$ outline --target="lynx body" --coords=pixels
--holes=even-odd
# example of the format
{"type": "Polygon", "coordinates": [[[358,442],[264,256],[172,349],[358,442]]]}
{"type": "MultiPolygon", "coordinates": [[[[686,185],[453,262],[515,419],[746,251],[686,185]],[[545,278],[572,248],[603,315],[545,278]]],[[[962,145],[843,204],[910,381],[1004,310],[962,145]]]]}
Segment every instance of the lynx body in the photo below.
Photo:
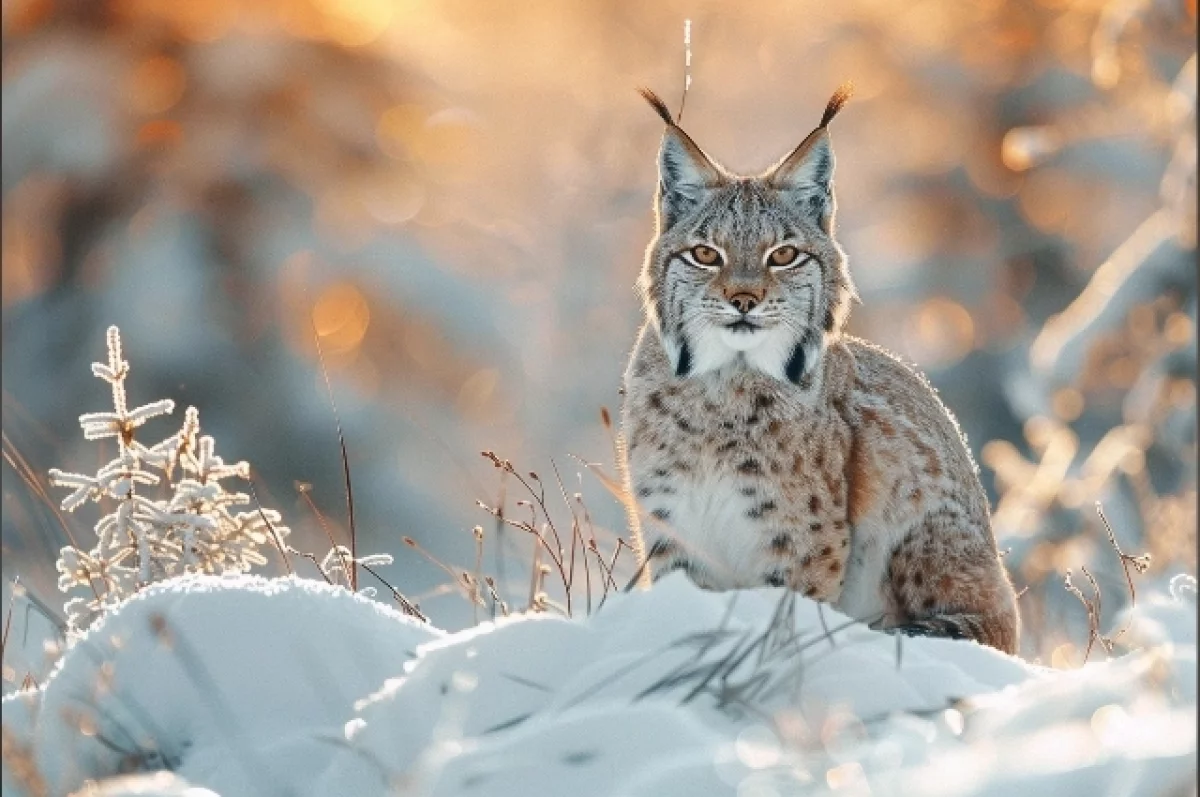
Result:
{"type": "Polygon", "coordinates": [[[645,93],[667,125],[659,157],[658,224],[639,283],[647,316],[626,372],[622,425],[623,473],[632,500],[631,523],[647,577],[682,569],[703,588],[726,589],[772,585],[789,587],[873,624],[910,633],[969,638],[1014,653],[1019,633],[1015,597],[996,550],[985,495],[958,425],[923,377],[882,349],[842,333],[854,292],[843,252],[834,239],[833,157],[827,125],[848,97],[840,90],[830,102],[820,125],[797,149],[764,175],[740,178],[719,167],[675,124],[659,99],[645,93]]]}

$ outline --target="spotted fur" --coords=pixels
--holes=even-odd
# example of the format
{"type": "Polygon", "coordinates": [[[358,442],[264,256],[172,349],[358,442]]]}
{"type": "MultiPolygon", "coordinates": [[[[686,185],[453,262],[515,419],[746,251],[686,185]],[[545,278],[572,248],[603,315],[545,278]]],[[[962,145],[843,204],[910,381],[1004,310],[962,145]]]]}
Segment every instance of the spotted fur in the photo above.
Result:
{"type": "Polygon", "coordinates": [[[1016,598],[996,550],[986,498],[959,427],[923,377],[882,349],[842,332],[856,294],[843,252],[835,239],[834,156],[827,126],[849,97],[842,89],[830,100],[820,124],[797,148],[764,174],[748,177],[731,174],[706,155],[673,121],[663,102],[644,92],[667,126],[658,158],[657,225],[638,284],[646,315],[625,376],[621,468],[636,509],[630,518],[647,579],[680,569],[706,589],[785,585],[876,625],[914,634],[969,638],[1012,652],[1018,644],[1016,598]]]}

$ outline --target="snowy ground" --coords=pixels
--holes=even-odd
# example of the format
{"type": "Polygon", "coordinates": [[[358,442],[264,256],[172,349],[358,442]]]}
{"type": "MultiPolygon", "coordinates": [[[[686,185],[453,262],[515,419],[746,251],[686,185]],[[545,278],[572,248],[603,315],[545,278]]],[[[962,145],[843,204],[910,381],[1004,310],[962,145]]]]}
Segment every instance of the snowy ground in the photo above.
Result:
{"type": "Polygon", "coordinates": [[[614,596],[586,621],[526,615],[448,635],[339,588],[300,579],[189,577],[150,587],[112,612],[70,649],[43,688],[4,699],[4,795],[66,794],[96,780],[90,794],[117,795],[527,795],[953,795],[1192,795],[1196,787],[1196,605],[1194,580],[1176,579],[1172,594],[1142,595],[1124,638],[1130,652],[1074,671],[1049,671],[968,642],[886,637],[802,598],[782,601],[779,590],[710,594],[675,575],[646,593],[614,596]],[[113,777],[128,771],[155,772],[132,780],[113,777]]]}

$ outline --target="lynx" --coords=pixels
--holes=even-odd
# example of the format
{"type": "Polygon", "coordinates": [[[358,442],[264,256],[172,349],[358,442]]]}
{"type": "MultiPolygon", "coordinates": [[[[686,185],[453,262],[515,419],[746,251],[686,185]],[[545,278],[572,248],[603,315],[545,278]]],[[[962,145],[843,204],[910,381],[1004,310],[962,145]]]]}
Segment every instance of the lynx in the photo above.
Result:
{"type": "Polygon", "coordinates": [[[844,252],[835,238],[834,158],[828,126],[850,95],[842,88],[830,100],[818,127],[776,165],[759,176],[733,175],[705,154],[672,118],[664,103],[648,89],[642,94],[667,124],[658,157],[657,223],[638,284],[646,316],[624,377],[621,463],[643,583],[680,569],[701,587],[717,590],[771,586],[788,587],[874,625],[908,634],[971,639],[1011,653],[1017,649],[1019,620],[1016,599],[994,542],[986,495],[958,424],[923,376],[884,349],[843,332],[855,293],[844,252]]]}

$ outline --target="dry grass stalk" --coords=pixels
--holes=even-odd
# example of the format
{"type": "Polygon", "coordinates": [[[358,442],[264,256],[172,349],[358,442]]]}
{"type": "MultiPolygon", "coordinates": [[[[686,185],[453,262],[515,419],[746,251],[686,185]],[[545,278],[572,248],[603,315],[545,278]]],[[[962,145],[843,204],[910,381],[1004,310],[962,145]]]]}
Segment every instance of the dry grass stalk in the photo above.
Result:
{"type": "MultiPolygon", "coordinates": [[[[1100,629],[1102,613],[1102,591],[1097,581],[1085,566],[1081,566],[1081,571],[1087,579],[1091,587],[1093,597],[1089,598],[1071,580],[1072,573],[1068,569],[1064,583],[1065,588],[1078,599],[1085,609],[1088,619],[1088,639],[1082,664],[1087,662],[1091,652],[1098,641],[1110,656],[1118,639],[1128,631],[1128,627],[1121,629],[1111,636],[1104,635],[1100,629]]],[[[1136,590],[1130,570],[1131,566],[1139,575],[1146,573],[1152,561],[1149,554],[1133,555],[1123,551],[1116,539],[1115,531],[1104,512],[1101,504],[1096,502],[1096,511],[1105,529],[1107,540],[1118,556],[1130,595],[1130,608],[1136,608],[1136,590]]]]}
{"type": "Polygon", "coordinates": [[[339,446],[347,506],[347,513],[349,532],[351,569],[346,571],[351,591],[357,592],[357,568],[358,562],[356,524],[349,460],[343,430],[332,389],[315,320],[312,320],[313,334],[320,367],[330,404],[334,417],[339,446]]]}
{"type": "MultiPolygon", "coordinates": [[[[508,526],[522,531],[534,539],[534,548],[527,605],[535,611],[553,608],[573,617],[578,599],[577,592],[582,581],[586,611],[590,614],[593,609],[593,580],[602,591],[600,606],[610,590],[617,590],[617,585],[613,572],[622,549],[629,545],[618,536],[611,558],[607,561],[596,540],[596,529],[581,493],[569,493],[556,462],[551,463],[558,492],[571,517],[569,535],[561,532],[548,504],[544,480],[534,471],[523,475],[508,461],[489,450],[482,453],[501,473],[503,499],[505,478],[512,477],[529,496],[515,502],[515,507],[529,509],[528,519],[517,519],[507,513],[502,502],[493,507],[479,500],[476,504],[494,518],[498,529],[508,526]],[[560,608],[546,591],[545,575],[557,573],[564,603],[560,608]],[[591,573],[593,567],[600,569],[599,578],[593,579],[591,573]],[[582,567],[583,577],[578,576],[582,567]]],[[[607,427],[612,426],[606,410],[601,411],[607,427]]]]}

